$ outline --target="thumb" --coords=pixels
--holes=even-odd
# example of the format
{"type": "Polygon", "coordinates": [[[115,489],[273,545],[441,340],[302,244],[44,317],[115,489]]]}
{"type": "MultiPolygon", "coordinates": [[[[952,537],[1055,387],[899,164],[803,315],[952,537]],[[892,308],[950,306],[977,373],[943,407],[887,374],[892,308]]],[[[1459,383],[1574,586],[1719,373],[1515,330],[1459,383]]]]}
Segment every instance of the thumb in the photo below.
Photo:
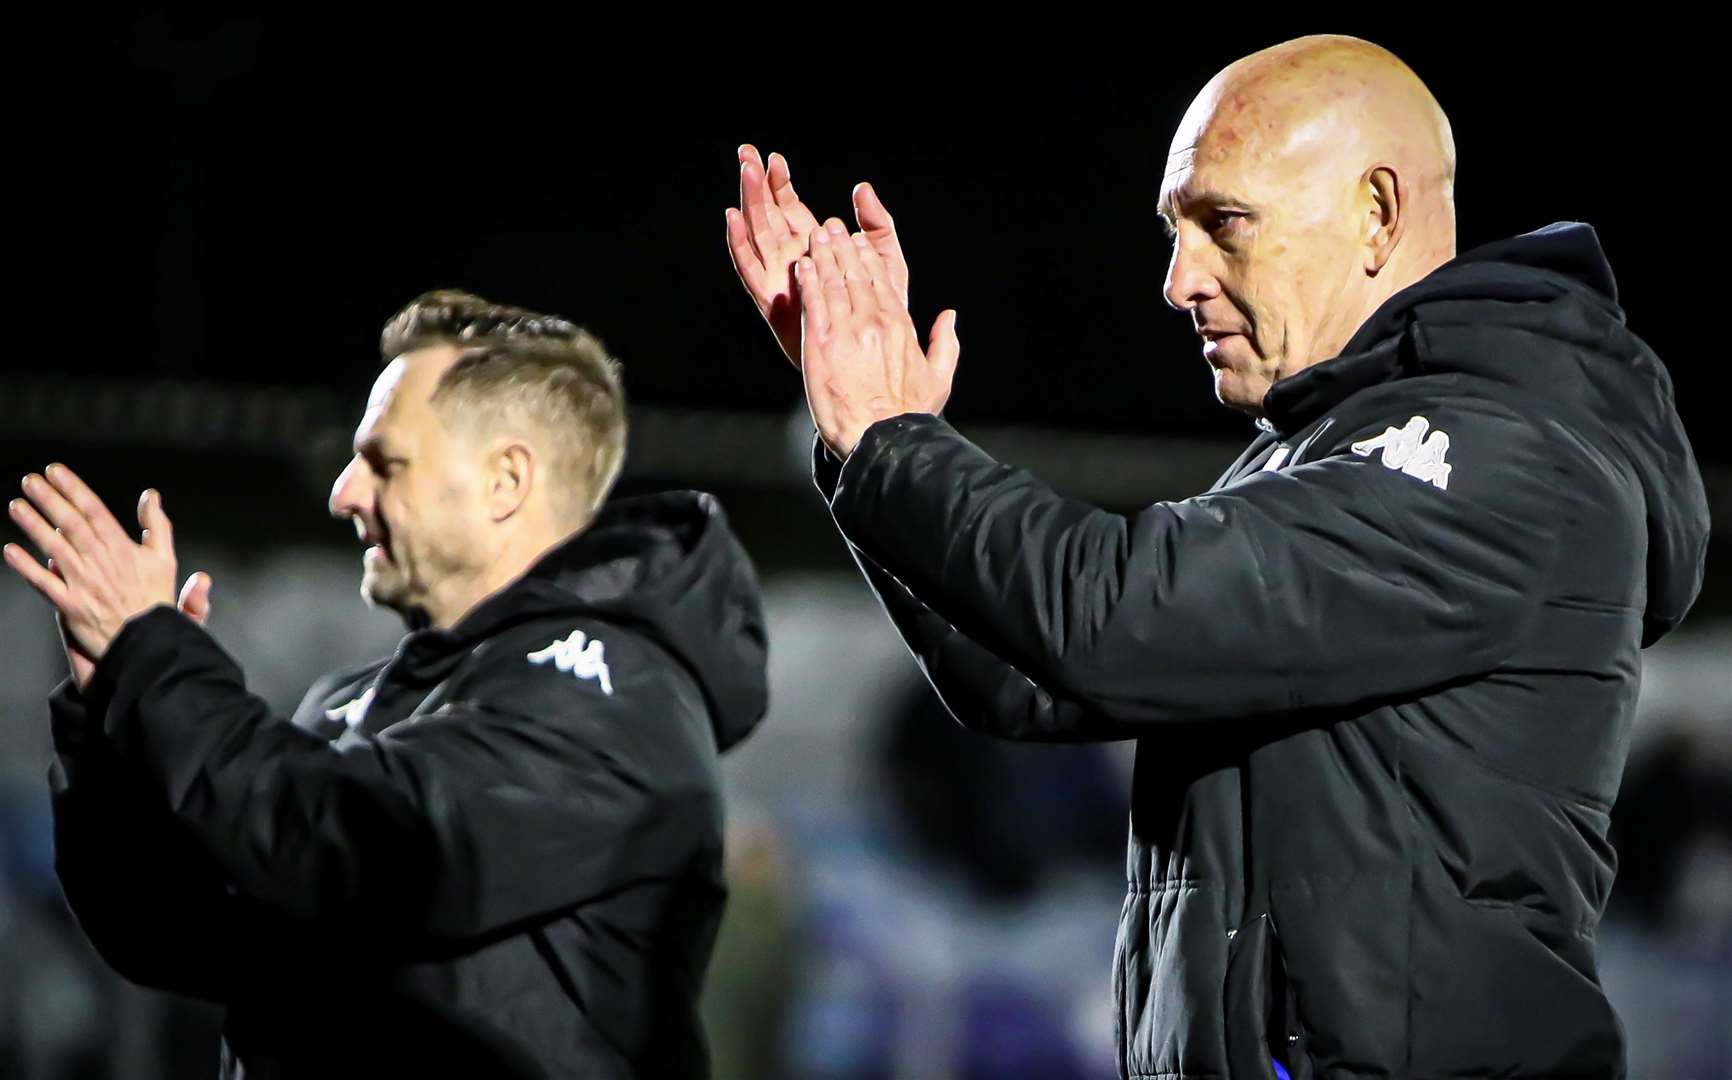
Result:
{"type": "Polygon", "coordinates": [[[159,552],[173,553],[173,527],[163,508],[160,493],[154,489],[147,489],[141,496],[138,508],[138,520],[144,531],[142,540],[145,546],[159,552]]]}
{"type": "Polygon", "coordinates": [[[869,182],[861,182],[853,188],[852,199],[856,214],[856,219],[862,231],[870,232],[879,231],[894,231],[894,222],[869,182]]]}
{"type": "Polygon", "coordinates": [[[213,581],[208,573],[198,571],[189,576],[180,593],[177,605],[180,612],[201,626],[207,621],[211,610],[210,595],[213,581]]]}
{"type": "Polygon", "coordinates": [[[954,376],[960,352],[960,342],[956,331],[957,313],[953,308],[941,313],[935,321],[930,334],[927,358],[936,373],[942,377],[947,386],[954,376]]]}

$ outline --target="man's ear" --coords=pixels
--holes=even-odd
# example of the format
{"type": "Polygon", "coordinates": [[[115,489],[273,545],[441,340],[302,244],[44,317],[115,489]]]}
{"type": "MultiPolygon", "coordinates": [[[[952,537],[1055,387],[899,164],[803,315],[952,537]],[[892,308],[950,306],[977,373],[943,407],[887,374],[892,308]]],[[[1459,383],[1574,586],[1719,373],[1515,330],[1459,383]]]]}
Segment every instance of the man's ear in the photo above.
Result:
{"type": "Polygon", "coordinates": [[[1398,174],[1389,165],[1379,165],[1368,171],[1363,182],[1363,204],[1365,216],[1364,247],[1364,270],[1374,278],[1387,264],[1404,234],[1406,222],[1403,187],[1398,174]]]}
{"type": "Polygon", "coordinates": [[[496,522],[504,521],[519,512],[527,502],[538,479],[538,462],[532,448],[523,442],[514,440],[502,444],[492,452],[487,463],[485,496],[490,516],[496,522]]]}

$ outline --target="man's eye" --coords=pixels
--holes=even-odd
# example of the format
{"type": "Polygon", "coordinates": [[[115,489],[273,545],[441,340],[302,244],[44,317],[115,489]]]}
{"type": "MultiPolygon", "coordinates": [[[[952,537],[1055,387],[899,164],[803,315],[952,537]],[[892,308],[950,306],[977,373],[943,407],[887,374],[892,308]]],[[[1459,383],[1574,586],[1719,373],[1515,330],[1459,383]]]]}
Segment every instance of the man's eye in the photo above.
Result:
{"type": "Polygon", "coordinates": [[[1245,215],[1241,212],[1229,211],[1215,211],[1210,214],[1208,221],[1208,229],[1211,234],[1219,235],[1232,232],[1245,215]]]}

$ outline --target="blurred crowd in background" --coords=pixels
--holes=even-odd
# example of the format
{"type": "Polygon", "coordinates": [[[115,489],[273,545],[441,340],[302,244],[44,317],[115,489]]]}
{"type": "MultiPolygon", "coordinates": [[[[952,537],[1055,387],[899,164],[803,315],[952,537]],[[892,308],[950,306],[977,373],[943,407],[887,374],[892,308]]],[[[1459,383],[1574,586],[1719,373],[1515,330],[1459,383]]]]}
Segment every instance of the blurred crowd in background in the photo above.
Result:
{"type": "MultiPolygon", "coordinates": [[[[730,901],[704,1003],[718,1078],[1093,1080],[1113,1077],[1110,954],[1122,888],[1130,745],[1059,747],[1001,743],[961,729],[942,711],[862,583],[849,573],[762,565],[772,638],[772,711],[761,732],[728,756],[730,901]]],[[[1732,620],[1702,617],[1647,656],[1642,720],[1614,820],[1621,870],[1601,939],[1603,978],[1628,1027],[1634,1077],[1716,1078],[1732,1074],[1732,669],[1732,620]]],[[[127,985],[106,970],[73,925],[55,883],[44,771],[49,754],[44,696],[65,665],[41,601],[10,583],[0,586],[8,666],[0,697],[0,1076],[32,1080],[147,1080],[214,1075],[217,1009],[127,985]]],[[[315,674],[352,657],[388,652],[402,630],[390,614],[366,611],[356,593],[359,553],[328,545],[243,553],[204,540],[183,512],[183,567],[208,569],[217,583],[213,632],[242,662],[254,689],[286,711],[315,674]]],[[[788,513],[823,518],[816,494],[788,491],[788,513]]]]}

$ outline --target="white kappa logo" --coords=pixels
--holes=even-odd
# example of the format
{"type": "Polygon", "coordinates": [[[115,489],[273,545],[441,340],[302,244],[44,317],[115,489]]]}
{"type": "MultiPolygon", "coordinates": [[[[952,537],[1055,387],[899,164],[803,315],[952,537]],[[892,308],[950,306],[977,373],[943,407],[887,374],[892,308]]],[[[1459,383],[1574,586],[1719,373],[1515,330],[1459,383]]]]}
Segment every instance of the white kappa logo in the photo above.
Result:
{"type": "Polygon", "coordinates": [[[1451,443],[1448,434],[1440,429],[1432,429],[1426,417],[1415,415],[1402,428],[1388,427],[1382,434],[1351,444],[1351,450],[1356,454],[1369,457],[1376,450],[1382,450],[1381,463],[1389,469],[1399,471],[1446,491],[1452,467],[1444,459],[1451,443]]]}
{"type": "Polygon", "coordinates": [[[343,722],[352,729],[360,723],[375,696],[375,688],[369,687],[361,696],[345,704],[324,711],[327,719],[343,722]]]}
{"type": "Polygon", "coordinates": [[[590,639],[582,630],[574,630],[567,638],[553,642],[545,648],[527,654],[528,662],[535,664],[553,663],[558,670],[571,673],[581,679],[595,679],[606,695],[611,695],[613,691],[609,669],[604,659],[604,644],[598,639],[590,639]]]}

